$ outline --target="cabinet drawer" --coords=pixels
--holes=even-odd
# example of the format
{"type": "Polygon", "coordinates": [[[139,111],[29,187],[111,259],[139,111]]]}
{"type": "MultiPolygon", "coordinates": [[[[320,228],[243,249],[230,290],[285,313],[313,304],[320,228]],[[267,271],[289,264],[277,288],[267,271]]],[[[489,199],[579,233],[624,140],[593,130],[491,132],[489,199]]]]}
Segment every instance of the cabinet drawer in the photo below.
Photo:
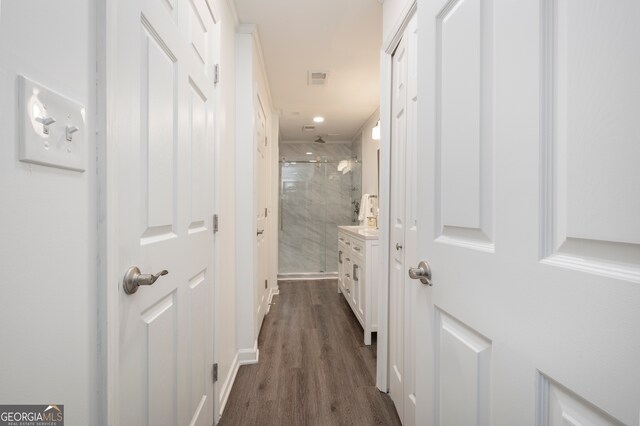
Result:
{"type": "Polygon", "coordinates": [[[343,244],[347,245],[347,242],[349,242],[349,237],[345,234],[341,232],[339,232],[338,235],[338,240],[339,244],[343,244]]]}
{"type": "Polygon", "coordinates": [[[353,240],[351,243],[351,248],[354,253],[360,256],[363,256],[364,252],[364,244],[357,240],[353,240]]]}

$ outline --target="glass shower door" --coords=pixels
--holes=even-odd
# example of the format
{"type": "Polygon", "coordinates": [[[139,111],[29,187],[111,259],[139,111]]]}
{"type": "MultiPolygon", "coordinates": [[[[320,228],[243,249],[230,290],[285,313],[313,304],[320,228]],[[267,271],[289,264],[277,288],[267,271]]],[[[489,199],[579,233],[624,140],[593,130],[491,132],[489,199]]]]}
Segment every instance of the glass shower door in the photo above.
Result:
{"type": "Polygon", "coordinates": [[[338,271],[337,256],[337,225],[352,225],[354,221],[354,202],[360,198],[360,181],[359,174],[350,172],[359,170],[360,164],[355,161],[348,174],[338,170],[338,162],[290,162],[282,161],[281,166],[279,251],[279,274],[304,273],[334,273],[338,271]]]}

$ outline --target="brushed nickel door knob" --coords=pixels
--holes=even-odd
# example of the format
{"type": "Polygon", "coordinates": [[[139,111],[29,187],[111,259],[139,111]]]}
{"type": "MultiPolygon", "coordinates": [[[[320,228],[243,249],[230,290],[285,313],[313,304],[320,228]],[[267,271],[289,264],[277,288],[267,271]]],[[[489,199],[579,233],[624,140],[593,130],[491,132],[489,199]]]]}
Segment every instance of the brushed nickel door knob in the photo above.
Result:
{"type": "Polygon", "coordinates": [[[408,272],[411,279],[418,279],[422,282],[420,283],[431,286],[433,285],[431,280],[432,276],[430,267],[426,261],[421,261],[417,268],[410,268],[408,272]]]}
{"type": "Polygon", "coordinates": [[[168,270],[163,270],[156,274],[141,274],[140,269],[136,266],[132,266],[126,271],[123,281],[123,287],[126,294],[130,295],[136,293],[140,285],[153,285],[160,277],[168,274],[168,270]]]}

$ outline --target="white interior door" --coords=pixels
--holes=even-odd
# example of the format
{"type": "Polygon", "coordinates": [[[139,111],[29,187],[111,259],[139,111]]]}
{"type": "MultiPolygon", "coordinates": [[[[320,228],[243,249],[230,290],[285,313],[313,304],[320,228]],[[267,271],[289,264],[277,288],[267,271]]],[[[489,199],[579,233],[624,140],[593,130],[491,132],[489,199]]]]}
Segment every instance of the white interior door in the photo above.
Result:
{"type": "Polygon", "coordinates": [[[415,421],[415,356],[414,339],[415,285],[406,275],[406,266],[416,261],[417,222],[416,217],[417,209],[415,175],[417,171],[417,128],[416,124],[417,92],[416,80],[417,76],[417,20],[415,16],[410,22],[392,58],[391,183],[391,195],[390,214],[391,218],[389,308],[389,392],[404,425],[413,425],[415,421]]]}
{"type": "Polygon", "coordinates": [[[138,266],[143,274],[154,274],[166,269],[168,273],[152,285],[139,287],[136,293],[127,295],[119,282],[119,292],[118,425],[211,425],[213,421],[213,399],[211,373],[213,348],[213,301],[212,280],[213,248],[212,223],[213,199],[213,85],[211,59],[213,18],[205,0],[182,1],[128,0],[117,2],[116,37],[115,75],[112,96],[115,102],[109,112],[114,132],[108,141],[117,145],[118,264],[123,275],[129,266],[138,266]]]}
{"type": "Polygon", "coordinates": [[[256,156],[256,191],[255,195],[256,199],[256,246],[257,254],[256,258],[257,264],[255,269],[256,273],[255,285],[256,333],[260,330],[266,309],[266,302],[268,283],[268,267],[267,220],[268,178],[267,173],[268,169],[267,158],[267,134],[265,114],[259,97],[257,97],[256,108],[256,132],[255,136],[256,156]]]}
{"type": "Polygon", "coordinates": [[[392,58],[392,74],[391,143],[390,211],[389,274],[389,392],[401,420],[403,420],[404,408],[404,356],[405,323],[404,318],[405,306],[404,263],[405,195],[405,165],[407,94],[407,37],[403,37],[395,51],[392,58]]]}
{"type": "Polygon", "coordinates": [[[417,284],[410,279],[406,271],[411,265],[415,265],[418,261],[417,250],[418,228],[417,212],[418,186],[416,178],[418,168],[417,145],[417,104],[418,100],[417,77],[417,17],[413,16],[404,34],[407,41],[407,106],[406,137],[404,171],[405,175],[405,206],[404,247],[404,268],[401,276],[404,281],[404,329],[405,333],[404,344],[404,380],[402,396],[404,401],[403,425],[408,426],[414,426],[415,422],[416,403],[415,390],[416,379],[415,374],[416,355],[415,344],[416,320],[415,322],[417,284]]]}
{"type": "Polygon", "coordinates": [[[438,0],[419,4],[419,141],[419,255],[431,265],[433,287],[419,285],[417,344],[417,422],[426,425],[574,425],[639,424],[640,402],[640,166],[640,133],[637,125],[640,114],[640,5],[637,1],[565,0],[438,0]]]}

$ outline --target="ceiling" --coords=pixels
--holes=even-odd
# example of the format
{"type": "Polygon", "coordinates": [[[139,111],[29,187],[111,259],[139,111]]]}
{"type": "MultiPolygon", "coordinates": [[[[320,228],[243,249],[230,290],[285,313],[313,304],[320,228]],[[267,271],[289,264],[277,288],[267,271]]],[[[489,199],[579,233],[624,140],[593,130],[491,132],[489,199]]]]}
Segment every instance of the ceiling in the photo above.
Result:
{"type": "Polygon", "coordinates": [[[321,135],[328,141],[351,140],[379,105],[379,55],[382,38],[382,5],[376,0],[234,0],[241,23],[257,25],[267,72],[274,108],[280,111],[280,137],[282,141],[310,141],[321,135]],[[329,72],[326,85],[308,85],[308,71],[325,71],[329,72]],[[316,124],[316,131],[302,131],[302,125],[313,125],[313,117],[318,115],[325,117],[324,123],[316,124]]]}

